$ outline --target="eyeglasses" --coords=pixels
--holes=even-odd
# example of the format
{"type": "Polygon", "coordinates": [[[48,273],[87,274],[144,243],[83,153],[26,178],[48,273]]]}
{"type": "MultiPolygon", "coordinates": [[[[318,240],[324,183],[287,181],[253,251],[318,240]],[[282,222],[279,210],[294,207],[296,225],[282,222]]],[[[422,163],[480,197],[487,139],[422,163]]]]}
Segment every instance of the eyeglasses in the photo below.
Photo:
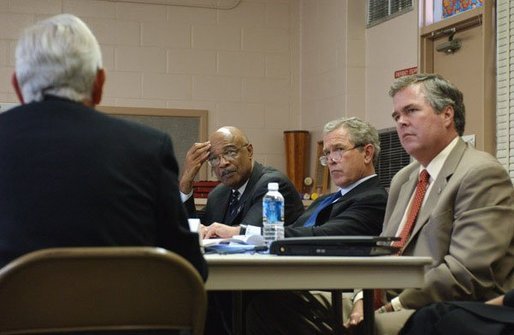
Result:
{"type": "Polygon", "coordinates": [[[220,163],[222,158],[227,161],[232,161],[237,158],[242,148],[246,147],[250,144],[248,143],[247,143],[238,148],[237,147],[233,147],[229,148],[222,153],[208,158],[207,162],[208,162],[209,166],[213,167],[217,167],[220,163]]]}
{"type": "Polygon", "coordinates": [[[329,160],[330,159],[335,162],[339,162],[342,158],[343,154],[348,151],[350,151],[363,146],[364,145],[355,145],[354,147],[346,149],[341,148],[337,148],[334,150],[329,152],[325,152],[324,155],[319,158],[319,160],[322,166],[328,166],[329,160]]]}

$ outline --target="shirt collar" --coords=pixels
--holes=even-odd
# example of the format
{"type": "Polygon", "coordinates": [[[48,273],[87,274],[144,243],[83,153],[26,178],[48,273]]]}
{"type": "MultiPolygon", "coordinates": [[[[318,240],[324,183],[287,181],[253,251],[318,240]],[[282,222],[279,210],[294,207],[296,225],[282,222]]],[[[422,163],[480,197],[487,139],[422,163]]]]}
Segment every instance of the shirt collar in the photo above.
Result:
{"type": "Polygon", "coordinates": [[[240,199],[246,188],[249,181],[249,178],[241,187],[236,190],[240,192],[239,193],[238,199],[240,199]]]}
{"type": "Polygon", "coordinates": [[[377,174],[374,174],[364,177],[353,183],[348,186],[340,188],[339,191],[341,192],[341,196],[343,196],[350,191],[359,185],[367,180],[377,176],[377,174]]]}
{"type": "Polygon", "coordinates": [[[458,141],[459,137],[457,136],[425,167],[421,165],[420,168],[420,173],[424,169],[426,169],[430,175],[430,182],[436,179],[442,168],[450,153],[456,145],[458,141]]]}

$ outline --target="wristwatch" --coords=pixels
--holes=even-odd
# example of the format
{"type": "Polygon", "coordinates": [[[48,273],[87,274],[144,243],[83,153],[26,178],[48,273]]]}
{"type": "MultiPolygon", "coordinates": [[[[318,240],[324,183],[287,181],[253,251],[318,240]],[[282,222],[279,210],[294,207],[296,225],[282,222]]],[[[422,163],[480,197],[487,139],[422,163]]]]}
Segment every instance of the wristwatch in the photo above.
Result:
{"type": "Polygon", "coordinates": [[[245,235],[247,227],[247,225],[241,224],[240,225],[240,230],[239,235],[245,235]]]}

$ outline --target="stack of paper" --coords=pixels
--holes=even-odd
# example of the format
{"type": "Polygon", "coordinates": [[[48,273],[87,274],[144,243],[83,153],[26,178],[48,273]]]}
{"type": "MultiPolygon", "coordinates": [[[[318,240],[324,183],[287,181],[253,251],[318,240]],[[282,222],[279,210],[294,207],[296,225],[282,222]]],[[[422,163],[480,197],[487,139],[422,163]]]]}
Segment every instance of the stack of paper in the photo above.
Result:
{"type": "Polygon", "coordinates": [[[249,251],[262,251],[267,250],[263,236],[259,235],[236,235],[231,238],[225,239],[221,238],[215,239],[203,239],[203,246],[206,253],[243,253],[249,251]]]}

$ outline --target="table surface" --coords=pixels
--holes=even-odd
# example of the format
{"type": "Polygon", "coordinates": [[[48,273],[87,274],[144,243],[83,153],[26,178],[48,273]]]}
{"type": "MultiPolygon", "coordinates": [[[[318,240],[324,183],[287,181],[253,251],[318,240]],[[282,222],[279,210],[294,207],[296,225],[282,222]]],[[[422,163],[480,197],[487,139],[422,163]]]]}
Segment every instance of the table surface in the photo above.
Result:
{"type": "Polygon", "coordinates": [[[363,289],[372,288],[399,288],[420,287],[424,281],[424,272],[425,266],[431,264],[432,259],[428,257],[393,256],[357,257],[301,256],[281,256],[265,254],[231,254],[225,255],[210,254],[205,255],[209,268],[209,274],[206,284],[207,290],[263,290],[286,289],[344,289],[359,288],[363,289]]]}

